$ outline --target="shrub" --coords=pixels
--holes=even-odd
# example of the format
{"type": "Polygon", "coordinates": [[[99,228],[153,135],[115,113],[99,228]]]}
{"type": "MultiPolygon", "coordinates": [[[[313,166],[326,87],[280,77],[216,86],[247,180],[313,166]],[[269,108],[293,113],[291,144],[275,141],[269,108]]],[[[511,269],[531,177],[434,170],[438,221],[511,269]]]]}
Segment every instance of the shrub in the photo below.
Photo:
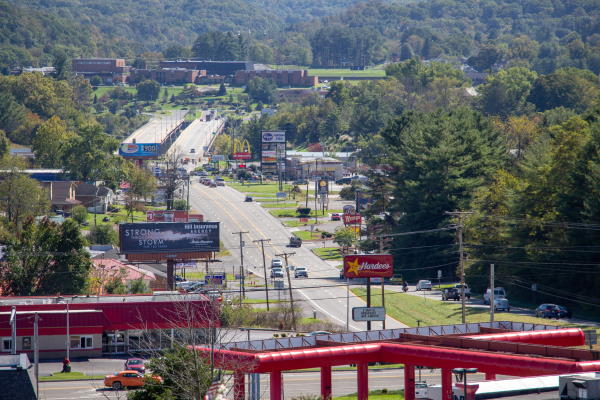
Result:
{"type": "Polygon", "coordinates": [[[73,208],[71,212],[72,217],[77,223],[82,224],[86,221],[88,213],[86,208],[82,205],[78,205],[74,207],[73,208]]]}

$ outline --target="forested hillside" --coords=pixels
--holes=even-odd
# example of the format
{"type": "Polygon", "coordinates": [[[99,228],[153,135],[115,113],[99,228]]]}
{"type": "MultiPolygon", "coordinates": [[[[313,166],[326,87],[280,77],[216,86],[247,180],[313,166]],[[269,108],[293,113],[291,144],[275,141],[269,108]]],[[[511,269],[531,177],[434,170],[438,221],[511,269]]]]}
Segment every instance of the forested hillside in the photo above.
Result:
{"type": "Polygon", "coordinates": [[[85,52],[94,52],[94,39],[90,30],[84,29],[65,19],[59,18],[50,14],[32,9],[19,7],[0,0],[0,72],[7,73],[9,68],[15,66],[49,65],[59,49],[70,51],[85,52]]]}
{"type": "Polygon", "coordinates": [[[590,69],[596,73],[600,72],[600,2],[596,0],[495,0],[435,0],[404,5],[397,3],[373,2],[360,3],[342,14],[321,19],[310,24],[301,24],[296,28],[311,40],[315,63],[326,65],[336,65],[360,55],[368,63],[378,62],[391,58],[407,59],[415,56],[430,60],[442,56],[474,57],[469,62],[480,71],[501,66],[526,66],[543,73],[567,66],[590,69]],[[369,40],[372,45],[365,47],[364,40],[369,40]]]}
{"type": "MultiPolygon", "coordinates": [[[[164,50],[169,44],[191,45],[197,34],[210,31],[231,31],[263,37],[265,34],[271,36],[285,28],[289,24],[338,12],[358,0],[310,0],[306,1],[292,0],[288,1],[270,0],[173,0],[166,1],[150,0],[32,0],[27,2],[27,6],[37,9],[44,9],[70,20],[77,21],[86,26],[97,28],[101,33],[112,38],[128,38],[140,44],[142,49],[148,51],[164,50]]],[[[19,1],[12,0],[16,4],[23,4],[19,1]]]]}

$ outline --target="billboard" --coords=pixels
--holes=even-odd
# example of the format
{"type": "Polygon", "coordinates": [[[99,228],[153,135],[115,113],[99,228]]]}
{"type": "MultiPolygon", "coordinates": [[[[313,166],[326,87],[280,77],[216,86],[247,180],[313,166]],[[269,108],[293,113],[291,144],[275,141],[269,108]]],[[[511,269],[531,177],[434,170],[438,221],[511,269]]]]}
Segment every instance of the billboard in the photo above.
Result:
{"type": "Polygon", "coordinates": [[[391,277],[393,274],[393,256],[386,254],[371,254],[367,255],[350,255],[344,256],[344,276],[348,278],[367,277],[391,277]]]}
{"type": "Polygon", "coordinates": [[[160,144],[156,143],[122,143],[119,148],[119,155],[124,157],[139,158],[155,158],[159,156],[160,144]]]}
{"type": "Polygon", "coordinates": [[[262,131],[262,143],[285,143],[286,139],[285,138],[285,131],[262,131]]]}
{"type": "Polygon", "coordinates": [[[360,214],[354,213],[347,213],[343,214],[343,221],[344,225],[356,225],[361,224],[362,220],[362,218],[360,214]]]}
{"type": "Polygon", "coordinates": [[[162,253],[175,254],[179,252],[202,252],[219,251],[219,222],[149,222],[145,223],[125,223],[119,225],[121,253],[162,253]]]}
{"type": "Polygon", "coordinates": [[[264,150],[262,153],[262,162],[265,163],[275,163],[277,160],[277,153],[276,151],[268,150],[264,150]]]}
{"type": "Polygon", "coordinates": [[[252,156],[250,152],[237,152],[232,154],[232,158],[235,160],[249,160],[253,157],[252,156]]]}

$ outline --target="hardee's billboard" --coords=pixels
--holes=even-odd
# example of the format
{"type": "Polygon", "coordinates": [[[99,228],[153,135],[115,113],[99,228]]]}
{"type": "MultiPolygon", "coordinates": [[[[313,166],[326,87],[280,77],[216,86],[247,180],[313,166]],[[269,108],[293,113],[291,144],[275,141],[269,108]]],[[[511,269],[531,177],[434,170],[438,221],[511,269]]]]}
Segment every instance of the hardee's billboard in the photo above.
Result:
{"type": "Polygon", "coordinates": [[[368,255],[352,255],[344,256],[344,276],[348,278],[367,277],[391,277],[393,274],[393,258],[391,255],[383,254],[370,254],[368,255]]]}

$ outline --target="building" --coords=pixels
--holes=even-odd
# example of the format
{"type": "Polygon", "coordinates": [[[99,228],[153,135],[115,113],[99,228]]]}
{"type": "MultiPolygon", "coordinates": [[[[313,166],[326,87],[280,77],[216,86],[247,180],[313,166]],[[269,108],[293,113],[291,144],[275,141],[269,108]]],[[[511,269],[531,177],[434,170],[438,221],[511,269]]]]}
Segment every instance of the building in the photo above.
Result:
{"type": "MultiPolygon", "coordinates": [[[[145,283],[148,289],[152,288],[156,280],[155,273],[136,266],[122,262],[118,260],[110,258],[99,258],[92,259],[93,268],[92,275],[94,281],[98,283],[96,288],[92,290],[100,295],[105,294],[104,286],[112,280],[117,279],[121,280],[125,286],[129,288],[132,282],[139,280],[145,283]]],[[[165,288],[165,283],[164,285],[158,289],[165,288]]]]}
{"type": "Polygon", "coordinates": [[[332,180],[336,180],[345,176],[348,171],[352,171],[356,166],[356,158],[353,152],[338,152],[332,153],[287,151],[286,158],[286,171],[290,179],[308,179],[316,177],[326,177],[332,180]]]}
{"type": "Polygon", "coordinates": [[[205,70],[207,75],[216,75],[233,76],[239,70],[254,70],[254,64],[247,61],[217,61],[195,60],[166,60],[164,61],[160,61],[159,68],[166,69],[178,68],[192,70],[205,70]]]}
{"type": "Polygon", "coordinates": [[[172,84],[176,84],[180,85],[188,83],[198,83],[207,74],[206,70],[201,70],[181,68],[163,68],[161,69],[132,69],[127,82],[131,84],[140,82],[147,79],[153,80],[163,85],[172,84]]]}
{"type": "Polygon", "coordinates": [[[21,354],[17,355],[0,355],[0,387],[2,387],[0,394],[0,400],[12,400],[16,399],[23,400],[35,400],[38,398],[36,394],[36,383],[34,371],[30,362],[26,354],[21,354]]]}
{"type": "Polygon", "coordinates": [[[81,204],[81,201],[77,200],[75,196],[77,182],[69,181],[51,181],[49,182],[41,182],[41,186],[47,191],[50,201],[52,210],[55,211],[59,210],[69,212],[74,207],[81,204]]]}
{"type": "Polygon", "coordinates": [[[219,312],[217,303],[200,294],[193,294],[182,295],[176,292],[156,292],[152,295],[43,297],[0,297],[0,337],[2,341],[0,351],[6,353],[10,353],[13,343],[10,320],[12,306],[16,308],[16,352],[33,356],[33,322],[35,313],[39,314],[39,338],[40,358],[61,358],[66,356],[66,343],[69,342],[71,358],[133,353],[169,347],[175,330],[182,328],[200,329],[217,326],[219,312]]]}
{"type": "Polygon", "coordinates": [[[235,84],[242,85],[246,84],[249,80],[255,77],[270,79],[279,86],[304,87],[310,87],[318,85],[318,76],[309,76],[307,70],[281,70],[269,69],[267,70],[240,70],[235,73],[234,82],[235,84]]]}
{"type": "Polygon", "coordinates": [[[126,65],[124,59],[104,58],[82,58],[78,59],[73,59],[72,64],[73,72],[77,75],[83,76],[88,79],[92,78],[94,76],[99,76],[105,84],[125,83],[131,67],[126,65]]]}
{"type": "Polygon", "coordinates": [[[97,213],[107,213],[109,205],[113,204],[115,197],[114,191],[106,186],[96,186],[92,184],[82,182],[76,184],[75,191],[75,199],[87,208],[91,208],[91,211],[97,213]]]}

